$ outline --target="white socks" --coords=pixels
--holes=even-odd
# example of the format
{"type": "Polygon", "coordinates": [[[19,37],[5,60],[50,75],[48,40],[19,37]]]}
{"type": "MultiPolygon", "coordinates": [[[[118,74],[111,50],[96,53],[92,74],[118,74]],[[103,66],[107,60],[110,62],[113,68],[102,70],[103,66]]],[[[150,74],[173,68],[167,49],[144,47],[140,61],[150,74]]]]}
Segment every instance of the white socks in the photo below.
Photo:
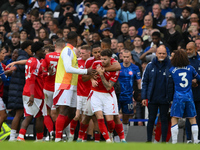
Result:
{"type": "Polygon", "coordinates": [[[129,128],[129,124],[123,124],[124,134],[125,140],[126,138],[126,137],[128,133],[129,128]]]}
{"type": "Polygon", "coordinates": [[[11,129],[10,134],[9,142],[10,141],[15,141],[16,139],[16,130],[11,129]]]}
{"type": "Polygon", "coordinates": [[[198,143],[198,128],[197,124],[193,124],[192,126],[191,124],[191,129],[194,141],[194,143],[198,143]]]}
{"type": "Polygon", "coordinates": [[[178,133],[178,124],[176,124],[172,126],[171,129],[171,130],[172,144],[176,144],[177,143],[178,133]]]}

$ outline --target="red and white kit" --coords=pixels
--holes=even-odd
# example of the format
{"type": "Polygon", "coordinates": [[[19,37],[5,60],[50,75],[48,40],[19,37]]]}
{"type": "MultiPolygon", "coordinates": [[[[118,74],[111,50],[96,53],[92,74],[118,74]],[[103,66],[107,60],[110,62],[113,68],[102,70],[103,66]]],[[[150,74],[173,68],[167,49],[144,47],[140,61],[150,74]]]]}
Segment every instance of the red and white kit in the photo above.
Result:
{"type": "MultiPolygon", "coordinates": [[[[85,82],[82,81],[82,75],[78,75],[77,93],[77,110],[80,110],[82,113],[82,111],[84,112],[85,111],[85,107],[87,100],[87,98],[91,89],[91,82],[90,80],[85,82]]],[[[78,60],[78,66],[80,69],[84,69],[84,66],[86,61],[81,58],[76,59],[78,60]]]]}
{"type": "MultiPolygon", "coordinates": [[[[98,75],[97,79],[96,79],[98,83],[98,86],[94,87],[91,88],[91,91],[89,97],[91,99],[91,103],[92,111],[95,112],[99,111],[103,111],[105,115],[117,115],[118,113],[118,108],[117,99],[114,91],[114,87],[112,87],[109,91],[105,88],[99,75],[98,75]]],[[[119,71],[111,72],[107,72],[107,70],[104,74],[105,79],[109,82],[109,81],[116,82],[119,76],[119,71]]],[[[102,66],[100,59],[99,61],[95,61],[92,66],[92,69],[96,69],[98,65],[102,66]]]]}
{"type": "Polygon", "coordinates": [[[45,116],[46,114],[46,105],[44,101],[43,86],[43,80],[41,63],[37,58],[33,57],[32,57],[28,59],[25,66],[25,74],[26,82],[23,91],[23,96],[24,114],[26,116],[31,116],[36,117],[41,115],[45,116]],[[33,92],[34,96],[34,102],[32,106],[28,106],[27,102],[28,102],[30,97],[33,92]],[[33,90],[34,88],[34,92],[33,90]]]}
{"type": "MultiPolygon", "coordinates": [[[[7,109],[6,108],[2,98],[3,98],[3,91],[4,85],[2,80],[0,83],[0,111],[3,110],[7,109]]],[[[0,62],[2,66],[3,70],[6,70],[6,65],[4,65],[4,64],[0,62]]]]}
{"type": "Polygon", "coordinates": [[[53,102],[53,97],[55,81],[55,75],[56,73],[58,60],[60,56],[60,53],[54,52],[50,53],[45,56],[45,58],[42,63],[44,79],[44,88],[43,90],[47,107],[52,108],[53,102]],[[50,66],[52,70],[53,68],[53,75],[49,75],[47,74],[48,70],[48,69],[50,66]]]}

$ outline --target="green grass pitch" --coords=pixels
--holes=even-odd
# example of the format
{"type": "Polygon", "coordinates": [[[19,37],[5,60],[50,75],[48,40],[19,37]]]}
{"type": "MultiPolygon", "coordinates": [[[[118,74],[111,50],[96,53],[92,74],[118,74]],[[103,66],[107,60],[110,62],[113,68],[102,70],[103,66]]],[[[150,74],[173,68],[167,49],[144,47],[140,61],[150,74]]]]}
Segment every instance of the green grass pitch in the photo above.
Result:
{"type": "Polygon", "coordinates": [[[58,143],[52,142],[35,142],[31,141],[21,142],[10,142],[6,141],[4,142],[0,142],[0,150],[200,150],[200,145],[198,144],[174,144],[168,143],[170,144],[166,144],[142,143],[135,143],[131,142],[127,143],[108,143],[102,142],[98,143],[90,142],[83,143],[71,142],[72,143],[62,142],[58,143]]]}

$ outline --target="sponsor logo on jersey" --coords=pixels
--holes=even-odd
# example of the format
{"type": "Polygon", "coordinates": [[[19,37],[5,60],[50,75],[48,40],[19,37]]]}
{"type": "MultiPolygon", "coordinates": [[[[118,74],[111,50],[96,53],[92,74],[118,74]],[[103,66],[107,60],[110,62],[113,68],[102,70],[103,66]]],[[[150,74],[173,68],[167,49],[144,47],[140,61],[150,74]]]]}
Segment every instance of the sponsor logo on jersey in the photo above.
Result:
{"type": "Polygon", "coordinates": [[[129,75],[132,75],[134,73],[131,71],[129,71],[129,75]]]}

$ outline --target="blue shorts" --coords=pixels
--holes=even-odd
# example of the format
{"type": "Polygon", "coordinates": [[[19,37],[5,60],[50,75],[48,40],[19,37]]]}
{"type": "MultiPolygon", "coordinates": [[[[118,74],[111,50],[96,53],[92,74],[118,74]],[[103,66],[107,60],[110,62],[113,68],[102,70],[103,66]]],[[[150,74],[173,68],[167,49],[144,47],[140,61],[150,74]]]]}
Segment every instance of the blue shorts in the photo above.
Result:
{"type": "Polygon", "coordinates": [[[122,108],[122,113],[125,114],[131,114],[129,115],[134,114],[133,101],[131,100],[132,101],[128,100],[119,100],[118,107],[120,111],[120,108],[122,108]]]}
{"type": "Polygon", "coordinates": [[[176,92],[175,92],[172,105],[171,108],[171,117],[184,118],[182,117],[187,118],[192,118],[196,116],[196,111],[194,103],[193,98],[192,92],[189,92],[185,94],[180,93],[176,92]]]}

